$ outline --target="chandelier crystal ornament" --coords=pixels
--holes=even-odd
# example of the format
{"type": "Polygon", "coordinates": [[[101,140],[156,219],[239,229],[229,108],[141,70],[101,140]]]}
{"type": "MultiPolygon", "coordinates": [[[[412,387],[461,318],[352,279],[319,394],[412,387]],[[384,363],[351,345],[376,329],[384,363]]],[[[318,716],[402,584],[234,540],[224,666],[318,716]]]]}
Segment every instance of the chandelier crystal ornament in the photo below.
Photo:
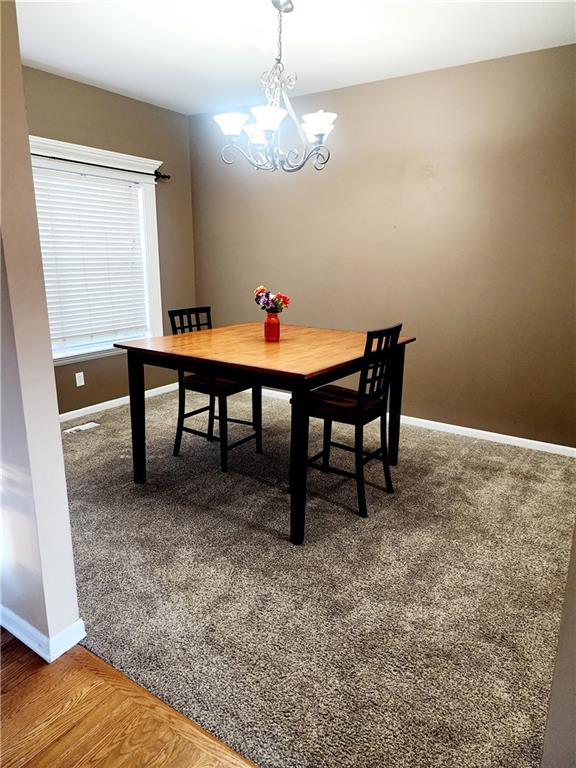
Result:
{"type": "Polygon", "coordinates": [[[246,113],[232,112],[215,115],[214,119],[230,142],[223,147],[220,155],[225,164],[233,164],[237,155],[243,156],[256,170],[296,172],[300,170],[310,161],[316,170],[322,170],[330,158],[330,151],[324,142],[332,130],[337,113],[320,111],[303,115],[301,124],[289,100],[288,92],[296,83],[296,75],[285,71],[282,59],[282,14],[293,11],[293,3],[289,0],[271,0],[278,13],[278,52],[272,68],[263,74],[261,79],[267,105],[252,107],[250,111],[253,121],[246,113]],[[300,146],[284,149],[281,144],[280,129],[283,122],[288,115],[295,126],[300,146]]]}

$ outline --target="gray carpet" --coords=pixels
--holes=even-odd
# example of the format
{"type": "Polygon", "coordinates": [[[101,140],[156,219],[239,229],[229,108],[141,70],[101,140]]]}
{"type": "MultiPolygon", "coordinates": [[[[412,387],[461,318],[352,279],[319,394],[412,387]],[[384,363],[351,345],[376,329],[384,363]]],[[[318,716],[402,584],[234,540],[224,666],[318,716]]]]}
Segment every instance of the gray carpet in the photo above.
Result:
{"type": "MultiPolygon", "coordinates": [[[[397,493],[392,497],[383,494],[381,468],[376,461],[367,467],[369,519],[356,517],[354,482],[310,471],[306,545],[298,548],[288,543],[287,459],[289,436],[289,404],[264,398],[265,455],[256,456],[252,442],[231,453],[229,475],[219,473],[218,446],[185,434],[181,458],[171,456],[177,402],[172,394],[148,400],[148,483],[141,488],[132,484],[128,409],[123,407],[93,416],[100,428],[64,437],[81,613],[88,628],[87,647],[264,768],[534,768],[539,762],[571,537],[576,462],[567,458],[416,428],[403,428],[400,463],[393,473],[397,493]]],[[[247,414],[248,400],[244,394],[230,401],[231,416],[247,414]]],[[[320,424],[312,429],[312,451],[320,441],[320,424]]],[[[369,432],[368,447],[377,446],[377,428],[369,432]]]]}

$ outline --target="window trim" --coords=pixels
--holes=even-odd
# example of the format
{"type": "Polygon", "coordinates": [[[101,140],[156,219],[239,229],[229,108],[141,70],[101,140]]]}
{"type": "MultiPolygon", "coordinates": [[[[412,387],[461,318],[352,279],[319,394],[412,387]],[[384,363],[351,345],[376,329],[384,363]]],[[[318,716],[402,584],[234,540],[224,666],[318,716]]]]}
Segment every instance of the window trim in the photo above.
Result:
{"type": "MultiPolygon", "coordinates": [[[[162,165],[161,161],[34,136],[29,136],[30,151],[37,156],[31,156],[32,167],[56,170],[75,171],[92,176],[135,181],[140,185],[142,191],[143,239],[150,336],[163,336],[163,319],[156,202],[156,180],[153,174],[162,165]],[[92,165],[70,164],[66,160],[111,166],[107,168],[99,168],[92,165]],[[40,157],[36,155],[49,155],[51,157],[40,157]]],[[[69,355],[53,357],[54,364],[58,366],[121,353],[111,343],[102,349],[73,352],[69,355]]]]}
{"type": "Polygon", "coordinates": [[[69,365],[100,358],[115,356],[124,354],[125,350],[118,349],[111,346],[106,346],[101,349],[90,351],[76,353],[72,353],[69,355],[56,358],[53,358],[53,365],[56,367],[69,365]]]}

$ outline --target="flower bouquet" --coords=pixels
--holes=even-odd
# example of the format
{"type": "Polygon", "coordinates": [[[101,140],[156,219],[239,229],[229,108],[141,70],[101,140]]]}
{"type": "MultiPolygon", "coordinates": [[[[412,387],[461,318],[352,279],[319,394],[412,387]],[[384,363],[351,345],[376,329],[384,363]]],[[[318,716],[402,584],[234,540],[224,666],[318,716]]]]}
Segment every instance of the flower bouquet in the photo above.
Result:
{"type": "Polygon", "coordinates": [[[277,342],[280,337],[280,322],[277,315],[290,305],[290,298],[284,294],[271,292],[264,286],[258,286],[254,291],[255,302],[267,313],[266,320],[264,324],[264,336],[266,341],[277,342]]]}
{"type": "Polygon", "coordinates": [[[255,302],[260,306],[260,308],[268,312],[277,313],[281,312],[290,305],[290,299],[288,296],[278,293],[272,293],[264,286],[259,286],[254,291],[255,302]]]}

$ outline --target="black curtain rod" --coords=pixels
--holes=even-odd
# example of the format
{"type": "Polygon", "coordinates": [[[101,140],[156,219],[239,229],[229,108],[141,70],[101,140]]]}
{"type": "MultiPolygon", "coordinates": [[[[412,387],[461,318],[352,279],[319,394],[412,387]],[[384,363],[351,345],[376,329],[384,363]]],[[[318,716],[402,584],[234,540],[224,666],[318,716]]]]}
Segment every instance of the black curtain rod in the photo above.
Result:
{"type": "Polygon", "coordinates": [[[171,179],[171,176],[163,173],[156,169],[153,173],[120,168],[116,167],[81,161],[35,153],[31,153],[31,156],[62,161],[89,166],[103,168],[113,170],[119,170],[142,175],[154,176],[156,180],[167,180],[171,179]]]}

